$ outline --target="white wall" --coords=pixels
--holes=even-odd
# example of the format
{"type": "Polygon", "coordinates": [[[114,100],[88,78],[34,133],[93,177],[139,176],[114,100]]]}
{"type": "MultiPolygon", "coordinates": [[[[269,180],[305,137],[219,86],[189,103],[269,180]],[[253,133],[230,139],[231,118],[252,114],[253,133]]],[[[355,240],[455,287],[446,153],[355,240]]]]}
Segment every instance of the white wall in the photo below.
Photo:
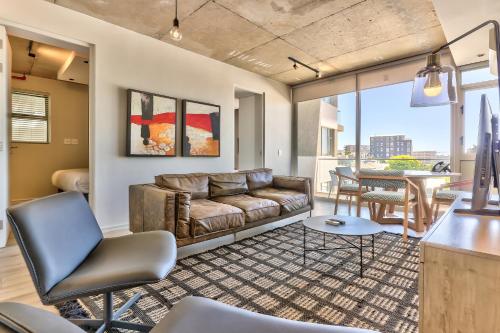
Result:
{"type": "Polygon", "coordinates": [[[254,91],[263,91],[266,95],[266,166],[273,168],[276,174],[290,174],[291,150],[291,108],[289,87],[263,77],[110,24],[41,0],[0,0],[0,23],[22,24],[41,30],[89,43],[95,45],[91,66],[95,68],[95,76],[90,84],[95,93],[92,105],[96,111],[91,121],[91,165],[94,161],[94,210],[102,227],[111,228],[128,224],[128,185],[138,183],[151,182],[156,174],[173,172],[208,171],[232,171],[234,158],[234,89],[235,85],[254,91]],[[126,88],[131,88],[221,105],[221,158],[125,158],[126,88]],[[278,149],[284,152],[278,157],[278,149]]]}

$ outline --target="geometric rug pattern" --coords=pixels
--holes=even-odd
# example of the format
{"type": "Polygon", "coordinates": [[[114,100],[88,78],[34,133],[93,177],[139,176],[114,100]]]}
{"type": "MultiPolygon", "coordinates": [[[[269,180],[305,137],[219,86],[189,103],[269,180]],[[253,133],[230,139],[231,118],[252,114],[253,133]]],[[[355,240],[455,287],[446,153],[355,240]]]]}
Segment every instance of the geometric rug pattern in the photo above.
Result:
{"type": "MultiPolygon", "coordinates": [[[[115,305],[119,305],[137,292],[144,294],[138,303],[122,316],[123,320],[153,324],[161,320],[175,303],[189,295],[206,297],[238,307],[261,313],[294,320],[373,329],[381,332],[416,333],[418,329],[418,274],[419,262],[418,239],[410,238],[404,243],[400,234],[381,233],[375,236],[375,260],[371,259],[371,250],[364,251],[364,278],[359,278],[359,250],[339,250],[307,253],[307,263],[303,266],[303,229],[301,221],[293,224],[202,253],[178,260],[176,267],[166,279],[156,283],[121,292],[114,293],[115,305]]],[[[102,298],[97,296],[78,299],[78,304],[91,316],[101,316],[102,298]]],[[[322,234],[307,230],[307,247],[323,247],[322,234]]],[[[346,244],[327,235],[327,246],[334,247],[346,244]]],[[[69,308],[68,303],[60,308],[62,315],[69,316],[64,310],[69,308]]]]}

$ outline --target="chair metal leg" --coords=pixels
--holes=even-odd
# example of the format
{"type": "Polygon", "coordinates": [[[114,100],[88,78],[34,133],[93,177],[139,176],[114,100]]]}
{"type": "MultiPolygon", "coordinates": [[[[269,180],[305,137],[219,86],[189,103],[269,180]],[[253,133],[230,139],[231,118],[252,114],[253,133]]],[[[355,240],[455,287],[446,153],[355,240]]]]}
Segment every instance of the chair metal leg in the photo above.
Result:
{"type": "Polygon", "coordinates": [[[335,204],[334,215],[337,215],[339,202],[340,198],[340,193],[338,189],[337,192],[335,204]]]}
{"type": "Polygon", "coordinates": [[[133,305],[138,301],[141,296],[140,292],[136,294],[131,298],[115,312],[113,312],[113,302],[112,293],[111,292],[103,294],[103,319],[75,319],[70,321],[81,327],[97,328],[96,333],[102,333],[109,331],[113,328],[120,328],[138,331],[141,332],[149,332],[153,327],[150,325],[131,323],[117,320],[124,313],[133,305]]]}
{"type": "Polygon", "coordinates": [[[349,202],[348,204],[349,216],[351,216],[352,198],[352,195],[349,195],[349,202]]]}
{"type": "Polygon", "coordinates": [[[69,319],[69,321],[76,325],[80,327],[86,327],[96,329],[102,326],[104,322],[102,319],[69,319]]]}

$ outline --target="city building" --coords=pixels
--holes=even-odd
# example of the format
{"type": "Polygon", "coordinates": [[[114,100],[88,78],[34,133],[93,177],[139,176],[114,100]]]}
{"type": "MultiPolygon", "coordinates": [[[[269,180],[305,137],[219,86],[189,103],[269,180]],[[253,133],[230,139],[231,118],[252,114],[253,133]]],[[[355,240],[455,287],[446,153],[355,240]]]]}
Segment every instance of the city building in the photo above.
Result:
{"type": "MultiPolygon", "coordinates": [[[[366,159],[370,157],[370,146],[368,145],[360,145],[360,159],[366,159]]],[[[356,153],[356,145],[345,145],[344,148],[344,153],[346,157],[354,157],[356,153]]]]}
{"type": "Polygon", "coordinates": [[[370,137],[370,153],[371,157],[384,159],[399,155],[412,155],[412,140],[405,137],[405,135],[377,135],[370,137]]]}

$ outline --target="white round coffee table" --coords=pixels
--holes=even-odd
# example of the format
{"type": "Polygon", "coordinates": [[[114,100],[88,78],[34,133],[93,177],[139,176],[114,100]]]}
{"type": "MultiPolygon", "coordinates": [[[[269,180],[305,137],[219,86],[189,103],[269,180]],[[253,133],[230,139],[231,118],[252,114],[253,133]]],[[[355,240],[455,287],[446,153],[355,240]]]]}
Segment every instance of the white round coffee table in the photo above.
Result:
{"type": "Polygon", "coordinates": [[[334,250],[357,249],[360,253],[360,276],[363,277],[363,248],[371,247],[372,253],[372,259],[374,259],[375,234],[382,232],[383,230],[379,224],[370,220],[362,218],[350,216],[332,215],[328,215],[326,216],[318,216],[308,218],[303,221],[304,232],[303,247],[304,253],[303,251],[304,266],[306,262],[306,253],[310,251],[329,251],[334,250]],[[308,228],[317,232],[323,233],[323,248],[306,248],[306,231],[308,228]],[[342,247],[326,248],[326,234],[334,235],[334,238],[339,239],[346,243],[348,245],[342,247]],[[336,226],[325,223],[325,221],[330,218],[338,218],[345,222],[345,224],[336,226]],[[367,245],[363,244],[363,236],[371,236],[371,242],[367,245]],[[354,240],[347,239],[346,237],[359,237],[359,244],[354,240]]]}

